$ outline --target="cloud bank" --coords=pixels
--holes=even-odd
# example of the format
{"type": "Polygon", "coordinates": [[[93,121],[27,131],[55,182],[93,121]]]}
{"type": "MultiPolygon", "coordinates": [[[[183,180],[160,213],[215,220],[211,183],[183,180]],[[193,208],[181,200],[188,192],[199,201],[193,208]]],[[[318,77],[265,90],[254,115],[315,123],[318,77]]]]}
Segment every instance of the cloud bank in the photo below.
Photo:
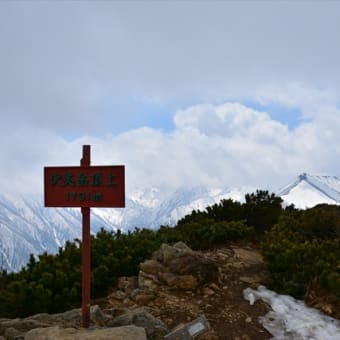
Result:
{"type": "Polygon", "coordinates": [[[134,187],[222,186],[227,187],[251,186],[277,189],[302,172],[339,174],[340,82],[340,46],[338,42],[340,2],[255,2],[141,2],[0,2],[0,119],[0,188],[1,192],[42,193],[42,170],[45,165],[77,165],[81,156],[81,144],[91,144],[93,164],[126,164],[128,190],[134,187]]]}
{"type": "Polygon", "coordinates": [[[4,191],[15,189],[32,192],[41,190],[43,166],[70,165],[78,165],[81,157],[81,145],[92,144],[92,164],[126,164],[127,188],[146,187],[176,188],[183,186],[234,187],[251,186],[262,188],[277,189],[302,172],[337,174],[338,170],[340,150],[339,144],[340,112],[336,107],[320,107],[308,119],[292,130],[286,125],[271,118],[267,112],[259,111],[240,103],[228,102],[219,105],[207,104],[196,105],[179,110],[174,114],[174,130],[167,132],[155,128],[145,127],[127,131],[118,135],[109,134],[100,137],[86,136],[69,141],[58,136],[35,130],[17,131],[11,137],[2,135],[2,144],[11,150],[0,169],[1,186],[4,191]]]}

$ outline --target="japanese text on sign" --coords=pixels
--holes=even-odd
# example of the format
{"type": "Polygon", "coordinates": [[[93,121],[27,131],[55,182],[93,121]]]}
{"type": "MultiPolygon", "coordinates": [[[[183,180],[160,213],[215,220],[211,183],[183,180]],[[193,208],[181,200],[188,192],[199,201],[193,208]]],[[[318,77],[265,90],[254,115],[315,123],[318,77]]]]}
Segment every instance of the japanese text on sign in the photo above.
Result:
{"type": "Polygon", "coordinates": [[[93,167],[45,167],[45,205],[59,207],[73,206],[125,207],[124,182],[124,166],[95,166],[93,167]]]}

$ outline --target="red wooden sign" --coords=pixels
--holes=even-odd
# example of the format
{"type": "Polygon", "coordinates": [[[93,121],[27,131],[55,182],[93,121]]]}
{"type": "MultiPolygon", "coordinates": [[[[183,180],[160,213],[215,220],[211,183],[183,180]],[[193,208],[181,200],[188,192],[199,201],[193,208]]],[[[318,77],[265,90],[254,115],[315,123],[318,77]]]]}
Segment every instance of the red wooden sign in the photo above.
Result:
{"type": "Polygon", "coordinates": [[[45,207],[125,207],[125,170],[124,166],[92,166],[82,167],[44,167],[45,207]]]}
{"type": "Polygon", "coordinates": [[[82,326],[87,329],[90,324],[90,252],[90,207],[125,207],[125,170],[124,166],[90,166],[91,151],[90,145],[83,145],[83,157],[80,162],[80,167],[44,167],[44,198],[46,207],[81,207],[82,219],[82,326]]]}

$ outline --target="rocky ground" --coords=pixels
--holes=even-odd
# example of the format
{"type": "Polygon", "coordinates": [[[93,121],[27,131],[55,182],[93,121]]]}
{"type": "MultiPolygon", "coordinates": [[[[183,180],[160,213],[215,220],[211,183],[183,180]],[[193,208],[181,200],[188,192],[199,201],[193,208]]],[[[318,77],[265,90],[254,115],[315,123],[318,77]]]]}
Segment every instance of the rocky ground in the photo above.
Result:
{"type": "Polygon", "coordinates": [[[172,330],[202,315],[206,317],[211,327],[209,331],[196,337],[196,339],[222,339],[245,340],[252,339],[256,340],[271,338],[270,334],[262,327],[258,321],[259,316],[265,315],[269,309],[264,303],[258,302],[252,307],[243,297],[243,290],[248,287],[256,287],[267,279],[262,258],[255,244],[233,245],[211,251],[201,252],[193,252],[184,246],[178,246],[177,252],[167,246],[162,249],[150,260],[143,263],[138,278],[121,278],[118,285],[118,289],[111,294],[106,302],[108,306],[119,308],[134,308],[138,306],[144,306],[145,310],[161,320],[172,330]],[[167,277],[164,273],[168,273],[167,277]]]}
{"type": "MultiPolygon", "coordinates": [[[[243,297],[243,290],[248,287],[256,288],[260,284],[265,284],[267,276],[262,258],[256,243],[242,243],[230,245],[213,250],[198,252],[192,250],[180,242],[172,246],[163,244],[159,250],[153,254],[152,258],[141,263],[138,277],[123,277],[118,280],[118,284],[107,298],[92,301],[91,314],[91,325],[89,330],[81,329],[81,313],[79,309],[55,315],[41,314],[23,319],[0,319],[0,340],[64,340],[85,339],[105,340],[114,338],[116,340],[160,340],[177,330],[186,330],[185,325],[204,315],[210,326],[209,330],[195,337],[196,340],[255,340],[270,339],[271,335],[261,326],[258,319],[271,309],[264,303],[258,300],[252,307],[243,297]]],[[[172,340],[188,340],[192,337],[175,335],[165,339],[172,340]]],[[[312,290],[309,296],[314,296],[312,290]]]]}

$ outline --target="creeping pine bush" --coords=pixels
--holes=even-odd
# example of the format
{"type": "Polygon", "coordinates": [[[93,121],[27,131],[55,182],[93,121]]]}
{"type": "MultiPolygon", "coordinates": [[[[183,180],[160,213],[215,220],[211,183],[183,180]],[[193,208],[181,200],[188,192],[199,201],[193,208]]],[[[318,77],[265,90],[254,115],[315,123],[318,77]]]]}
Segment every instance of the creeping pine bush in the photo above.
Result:
{"type": "MultiPolygon", "coordinates": [[[[105,296],[110,290],[120,276],[126,276],[137,275],[139,264],[149,257],[164,242],[172,244],[178,241],[184,241],[190,247],[194,249],[205,249],[254,235],[254,230],[262,235],[264,230],[268,230],[277,220],[282,211],[281,204],[281,199],[265,191],[260,190],[253,194],[246,195],[246,203],[242,204],[231,199],[223,200],[219,203],[209,207],[204,211],[194,211],[180,220],[175,227],[162,226],[158,231],[138,228],[127,233],[123,233],[119,230],[115,232],[102,229],[95,235],[91,235],[91,294],[93,298],[105,296]]],[[[36,257],[31,255],[28,263],[20,272],[11,273],[1,270],[1,258],[0,261],[0,317],[22,317],[41,312],[56,313],[79,306],[81,299],[81,254],[82,242],[76,239],[67,243],[54,255],[44,253],[36,257]]],[[[338,277],[333,271],[326,271],[322,281],[330,287],[336,288],[338,277]]],[[[270,249],[281,246],[273,243],[267,250],[268,257],[273,256],[270,249]]],[[[332,227],[329,234],[334,235],[332,227]]],[[[273,269],[276,261],[273,257],[273,269]]],[[[290,262],[288,257],[286,263],[290,262]]],[[[322,261],[320,266],[324,266],[322,261]]]]}
{"type": "Polygon", "coordinates": [[[340,299],[340,239],[336,232],[339,221],[339,217],[330,212],[313,208],[305,211],[293,212],[285,212],[281,217],[277,223],[266,236],[262,246],[262,252],[271,275],[272,284],[272,288],[299,298],[303,297],[309,284],[315,279],[319,279],[321,286],[334,294],[340,299]],[[322,233],[322,228],[318,227],[318,224],[324,228],[322,233]],[[324,218],[320,220],[320,215],[324,218]]]}
{"type": "Polygon", "coordinates": [[[194,249],[204,249],[231,241],[239,240],[254,235],[254,228],[248,226],[242,221],[225,221],[217,222],[211,219],[205,218],[201,218],[203,219],[183,224],[180,228],[182,238],[188,245],[194,249]]]}

